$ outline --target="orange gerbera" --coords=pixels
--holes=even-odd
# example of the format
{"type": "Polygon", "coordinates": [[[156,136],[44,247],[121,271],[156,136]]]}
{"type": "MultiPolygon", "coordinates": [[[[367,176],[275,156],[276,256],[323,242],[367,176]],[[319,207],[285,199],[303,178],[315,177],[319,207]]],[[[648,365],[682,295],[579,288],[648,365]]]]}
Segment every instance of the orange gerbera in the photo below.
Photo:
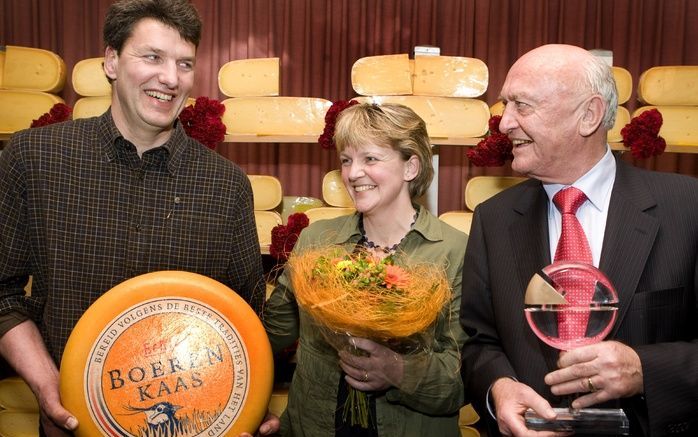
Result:
{"type": "Polygon", "coordinates": [[[407,286],[409,280],[409,276],[405,270],[398,266],[389,264],[385,266],[386,272],[384,281],[388,289],[394,288],[398,289],[407,286]]]}

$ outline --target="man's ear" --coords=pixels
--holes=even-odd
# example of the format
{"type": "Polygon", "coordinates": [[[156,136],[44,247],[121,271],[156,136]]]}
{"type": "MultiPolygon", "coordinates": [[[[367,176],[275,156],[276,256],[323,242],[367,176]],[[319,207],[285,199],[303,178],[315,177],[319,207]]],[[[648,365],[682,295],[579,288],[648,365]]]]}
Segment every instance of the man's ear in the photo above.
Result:
{"type": "Polygon", "coordinates": [[[118,55],[116,50],[111,47],[106,47],[105,52],[103,68],[104,68],[105,74],[110,81],[116,80],[117,72],[118,55]]]}
{"type": "Polygon", "coordinates": [[[602,96],[594,95],[590,99],[586,104],[580,123],[579,132],[581,136],[588,137],[597,131],[603,120],[605,112],[605,105],[601,97],[602,96]]]}
{"type": "Polygon", "coordinates": [[[416,155],[412,155],[405,163],[404,172],[404,180],[408,182],[416,178],[420,171],[420,161],[416,155]]]}

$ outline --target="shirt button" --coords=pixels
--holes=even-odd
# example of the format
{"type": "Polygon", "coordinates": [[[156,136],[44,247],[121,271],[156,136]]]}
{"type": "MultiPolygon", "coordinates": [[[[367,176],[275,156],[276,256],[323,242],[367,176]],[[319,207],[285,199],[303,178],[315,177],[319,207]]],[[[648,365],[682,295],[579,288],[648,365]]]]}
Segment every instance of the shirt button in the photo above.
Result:
{"type": "Polygon", "coordinates": [[[138,232],[141,230],[141,226],[140,224],[136,224],[134,225],[133,226],[134,230],[138,232]]]}

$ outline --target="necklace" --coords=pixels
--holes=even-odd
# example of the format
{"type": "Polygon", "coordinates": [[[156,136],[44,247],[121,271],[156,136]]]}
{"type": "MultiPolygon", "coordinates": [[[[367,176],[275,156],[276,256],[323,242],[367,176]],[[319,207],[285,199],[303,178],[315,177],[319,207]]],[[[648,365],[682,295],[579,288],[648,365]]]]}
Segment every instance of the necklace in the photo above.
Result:
{"type": "MultiPolygon", "coordinates": [[[[382,246],[375,243],[367,238],[366,235],[363,223],[363,214],[360,214],[358,224],[361,237],[357,244],[365,247],[372,250],[381,251],[386,254],[394,254],[406,236],[406,233],[400,240],[400,241],[391,246],[382,246]]],[[[411,230],[416,222],[418,216],[418,212],[416,210],[409,228],[411,230]]]]}

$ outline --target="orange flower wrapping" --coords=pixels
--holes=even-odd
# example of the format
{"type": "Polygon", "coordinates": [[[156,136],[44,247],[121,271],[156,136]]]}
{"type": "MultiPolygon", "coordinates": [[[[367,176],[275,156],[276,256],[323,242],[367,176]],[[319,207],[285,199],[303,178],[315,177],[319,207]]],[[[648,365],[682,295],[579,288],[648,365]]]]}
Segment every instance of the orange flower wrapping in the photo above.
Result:
{"type": "Polygon", "coordinates": [[[425,331],[436,319],[439,313],[450,300],[452,295],[448,281],[443,269],[432,264],[418,263],[398,266],[392,264],[392,259],[376,260],[365,253],[351,254],[338,247],[315,249],[291,255],[287,264],[291,274],[291,281],[298,304],[319,324],[334,331],[377,340],[400,339],[425,331]]]}

